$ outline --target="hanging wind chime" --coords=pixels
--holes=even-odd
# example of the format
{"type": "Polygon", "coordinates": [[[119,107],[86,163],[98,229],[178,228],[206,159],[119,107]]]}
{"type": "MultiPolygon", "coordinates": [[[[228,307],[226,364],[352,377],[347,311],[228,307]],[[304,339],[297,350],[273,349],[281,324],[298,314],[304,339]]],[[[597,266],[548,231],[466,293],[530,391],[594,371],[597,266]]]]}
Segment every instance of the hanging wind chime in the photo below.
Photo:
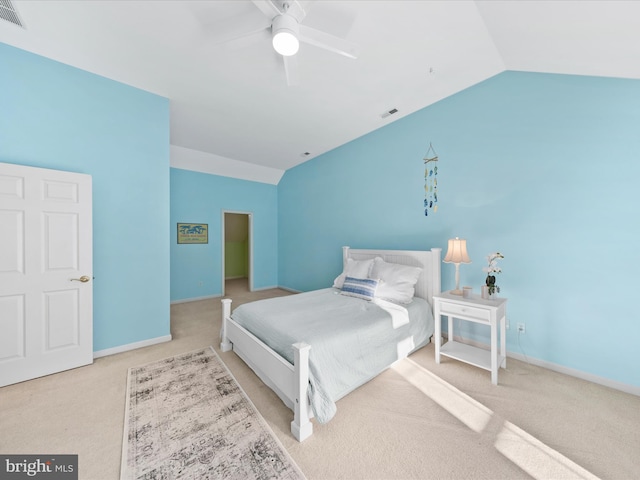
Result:
{"type": "Polygon", "coordinates": [[[434,213],[436,213],[438,208],[437,201],[437,175],[438,169],[437,165],[438,157],[430,142],[429,148],[423,159],[425,167],[424,175],[425,179],[425,187],[424,210],[425,216],[428,216],[430,210],[434,213]]]}

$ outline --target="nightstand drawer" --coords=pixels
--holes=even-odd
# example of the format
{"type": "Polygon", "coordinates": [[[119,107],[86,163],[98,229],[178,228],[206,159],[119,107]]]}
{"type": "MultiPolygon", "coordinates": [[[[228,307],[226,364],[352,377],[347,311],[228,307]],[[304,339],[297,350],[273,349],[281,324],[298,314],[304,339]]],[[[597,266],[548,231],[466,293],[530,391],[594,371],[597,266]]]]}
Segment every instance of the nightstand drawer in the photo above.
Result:
{"type": "Polygon", "coordinates": [[[476,307],[445,302],[441,302],[440,307],[440,313],[444,315],[460,316],[480,320],[490,321],[490,311],[486,309],[476,307]]]}

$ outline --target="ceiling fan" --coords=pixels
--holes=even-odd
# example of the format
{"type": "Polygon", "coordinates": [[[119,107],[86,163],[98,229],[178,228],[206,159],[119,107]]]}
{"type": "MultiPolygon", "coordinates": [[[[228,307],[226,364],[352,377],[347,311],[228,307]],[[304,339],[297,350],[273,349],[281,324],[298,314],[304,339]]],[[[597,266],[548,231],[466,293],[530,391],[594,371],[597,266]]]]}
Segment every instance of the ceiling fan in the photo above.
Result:
{"type": "Polygon", "coordinates": [[[214,35],[214,43],[222,43],[246,36],[265,32],[270,30],[273,48],[283,59],[288,86],[298,85],[299,80],[296,55],[301,41],[353,59],[357,58],[358,48],[356,44],[333,35],[302,24],[305,17],[311,0],[252,0],[253,4],[264,14],[264,19],[257,21],[253,18],[237,18],[224,23],[224,28],[218,29],[214,35]]]}

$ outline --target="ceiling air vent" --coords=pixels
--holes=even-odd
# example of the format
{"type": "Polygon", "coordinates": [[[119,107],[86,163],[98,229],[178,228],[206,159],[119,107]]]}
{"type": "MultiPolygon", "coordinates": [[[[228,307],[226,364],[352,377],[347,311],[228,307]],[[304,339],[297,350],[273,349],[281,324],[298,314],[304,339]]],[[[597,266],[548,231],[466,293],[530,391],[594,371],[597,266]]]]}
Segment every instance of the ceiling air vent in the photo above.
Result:
{"type": "Polygon", "coordinates": [[[10,0],[0,0],[0,19],[11,23],[20,27],[25,28],[23,24],[17,11],[10,0]]]}
{"type": "Polygon", "coordinates": [[[381,118],[385,118],[398,112],[398,109],[394,108],[392,109],[387,111],[381,114],[381,118]]]}

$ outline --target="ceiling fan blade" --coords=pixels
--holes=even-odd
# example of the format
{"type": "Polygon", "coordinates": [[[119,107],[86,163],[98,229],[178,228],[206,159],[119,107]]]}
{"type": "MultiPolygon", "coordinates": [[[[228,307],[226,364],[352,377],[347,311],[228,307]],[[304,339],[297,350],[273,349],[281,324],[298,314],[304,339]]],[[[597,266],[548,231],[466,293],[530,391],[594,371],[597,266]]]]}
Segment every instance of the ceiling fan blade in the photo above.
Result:
{"type": "Polygon", "coordinates": [[[358,47],[356,44],[327,33],[304,25],[300,25],[299,34],[299,40],[304,42],[353,59],[356,59],[358,55],[358,47]]]}
{"type": "Polygon", "coordinates": [[[299,22],[297,23],[302,23],[308,13],[308,11],[315,0],[298,0],[288,1],[286,0],[289,6],[286,10],[287,14],[292,16],[299,22]]]}
{"type": "Polygon", "coordinates": [[[225,20],[211,25],[207,30],[207,41],[214,45],[224,43],[241,38],[246,37],[270,28],[271,24],[270,20],[259,16],[255,17],[242,14],[225,20]]]}
{"type": "Polygon", "coordinates": [[[299,85],[299,75],[298,70],[297,59],[295,55],[293,56],[282,56],[284,61],[285,73],[287,81],[287,86],[295,86],[299,85]]]}
{"type": "Polygon", "coordinates": [[[282,14],[282,13],[278,8],[272,1],[268,0],[251,0],[254,4],[270,21],[276,16],[282,14]]]}
{"type": "Polygon", "coordinates": [[[305,15],[308,14],[309,11],[313,5],[313,3],[317,0],[296,0],[296,2],[301,10],[303,11],[305,15]]]}

